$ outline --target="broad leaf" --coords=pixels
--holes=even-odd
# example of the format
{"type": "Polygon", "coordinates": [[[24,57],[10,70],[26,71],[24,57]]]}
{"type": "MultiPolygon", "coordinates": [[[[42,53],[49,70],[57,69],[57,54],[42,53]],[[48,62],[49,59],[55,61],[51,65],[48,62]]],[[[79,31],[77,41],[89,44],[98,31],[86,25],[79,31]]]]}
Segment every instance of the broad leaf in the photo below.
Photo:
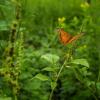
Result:
{"type": "Polygon", "coordinates": [[[0,97],[0,100],[12,100],[11,97],[0,97]]]}
{"type": "Polygon", "coordinates": [[[55,63],[59,60],[59,56],[58,56],[54,54],[47,54],[43,55],[40,57],[51,63],[55,63]]]}
{"type": "Polygon", "coordinates": [[[49,80],[48,76],[44,75],[40,73],[35,76],[35,78],[42,80],[40,81],[45,81],[49,80]]]}
{"type": "Polygon", "coordinates": [[[89,64],[86,59],[76,59],[71,62],[71,63],[75,64],[79,64],[84,66],[89,67],[89,64]]]}
{"type": "Polygon", "coordinates": [[[100,90],[100,82],[97,82],[96,85],[97,89],[100,90]]]}
{"type": "Polygon", "coordinates": [[[56,67],[45,67],[47,68],[43,68],[43,70],[48,71],[54,72],[55,71],[59,68],[56,67]]]}

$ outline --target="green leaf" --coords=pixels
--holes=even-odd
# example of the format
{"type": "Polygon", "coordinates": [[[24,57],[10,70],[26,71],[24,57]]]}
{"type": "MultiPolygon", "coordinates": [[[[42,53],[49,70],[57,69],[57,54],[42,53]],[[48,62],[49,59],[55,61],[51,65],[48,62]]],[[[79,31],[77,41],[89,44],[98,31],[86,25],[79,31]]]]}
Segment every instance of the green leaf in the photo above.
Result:
{"type": "Polygon", "coordinates": [[[54,72],[59,68],[57,67],[45,67],[47,68],[43,68],[43,70],[48,71],[54,72]]]}
{"type": "Polygon", "coordinates": [[[85,66],[89,68],[89,64],[86,59],[76,59],[71,62],[71,63],[75,64],[79,64],[85,66]]]}
{"type": "Polygon", "coordinates": [[[100,90],[100,82],[97,82],[96,85],[98,90],[100,90]]]}
{"type": "Polygon", "coordinates": [[[42,80],[40,81],[45,81],[49,80],[48,76],[44,75],[40,73],[35,76],[35,78],[42,80]]]}
{"type": "Polygon", "coordinates": [[[51,82],[51,88],[54,89],[56,89],[54,88],[58,85],[57,84],[56,82],[51,82]]]}
{"type": "Polygon", "coordinates": [[[0,100],[12,100],[11,97],[0,97],[0,100]]]}
{"type": "Polygon", "coordinates": [[[55,63],[59,60],[59,56],[58,56],[54,54],[47,54],[43,55],[40,57],[51,63],[55,63]]]}
{"type": "Polygon", "coordinates": [[[64,67],[69,68],[72,67],[68,65],[64,67]]]}
{"type": "Polygon", "coordinates": [[[34,80],[29,80],[25,83],[23,84],[23,88],[26,90],[30,91],[38,89],[41,87],[41,80],[34,78],[34,80]]]}
{"type": "Polygon", "coordinates": [[[0,31],[4,30],[2,31],[7,30],[8,30],[8,27],[6,22],[4,21],[0,21],[0,31]]]}
{"type": "Polygon", "coordinates": [[[30,72],[26,72],[22,71],[24,72],[20,74],[19,78],[22,79],[26,79],[32,76],[30,72]]]}

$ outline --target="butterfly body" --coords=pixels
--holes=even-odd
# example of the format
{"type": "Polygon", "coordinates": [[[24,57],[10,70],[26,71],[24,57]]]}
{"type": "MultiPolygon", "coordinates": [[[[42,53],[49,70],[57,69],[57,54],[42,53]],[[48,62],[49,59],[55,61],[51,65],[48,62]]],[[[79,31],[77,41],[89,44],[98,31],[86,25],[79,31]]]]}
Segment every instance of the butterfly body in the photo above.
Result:
{"type": "Polygon", "coordinates": [[[60,39],[61,43],[65,45],[71,43],[76,40],[80,38],[83,34],[84,33],[81,33],[77,35],[73,36],[66,32],[62,29],[58,29],[60,39]]]}

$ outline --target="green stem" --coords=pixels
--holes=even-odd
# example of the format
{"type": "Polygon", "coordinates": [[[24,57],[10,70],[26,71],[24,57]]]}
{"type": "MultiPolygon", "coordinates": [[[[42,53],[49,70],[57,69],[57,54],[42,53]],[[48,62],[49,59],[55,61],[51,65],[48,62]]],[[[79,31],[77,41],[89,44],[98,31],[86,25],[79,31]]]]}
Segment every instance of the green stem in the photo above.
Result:
{"type": "MultiPolygon", "coordinates": [[[[62,72],[63,69],[65,64],[66,64],[66,60],[65,60],[59,71],[57,75],[57,77],[55,81],[57,83],[59,77],[61,72],[62,72]]],[[[52,96],[54,91],[56,87],[54,88],[53,88],[50,94],[49,100],[52,100],[52,96]]]]}
{"type": "MultiPolygon", "coordinates": [[[[66,58],[60,69],[57,75],[55,82],[57,83],[58,79],[59,78],[62,71],[64,67],[69,60],[71,56],[72,50],[72,48],[69,48],[69,50],[68,54],[67,59],[66,58]]],[[[54,91],[56,87],[54,87],[51,92],[50,95],[49,100],[52,100],[52,96],[54,91]]]]}

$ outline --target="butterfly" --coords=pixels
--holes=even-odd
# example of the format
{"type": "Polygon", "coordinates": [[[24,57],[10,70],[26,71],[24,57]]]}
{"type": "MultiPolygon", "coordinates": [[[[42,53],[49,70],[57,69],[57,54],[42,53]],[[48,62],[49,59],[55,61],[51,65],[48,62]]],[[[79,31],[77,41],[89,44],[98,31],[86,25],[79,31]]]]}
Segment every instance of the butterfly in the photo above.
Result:
{"type": "Polygon", "coordinates": [[[58,29],[60,39],[61,43],[65,45],[73,42],[74,41],[75,41],[81,37],[84,33],[81,33],[77,35],[73,36],[66,32],[62,29],[58,29]]]}

